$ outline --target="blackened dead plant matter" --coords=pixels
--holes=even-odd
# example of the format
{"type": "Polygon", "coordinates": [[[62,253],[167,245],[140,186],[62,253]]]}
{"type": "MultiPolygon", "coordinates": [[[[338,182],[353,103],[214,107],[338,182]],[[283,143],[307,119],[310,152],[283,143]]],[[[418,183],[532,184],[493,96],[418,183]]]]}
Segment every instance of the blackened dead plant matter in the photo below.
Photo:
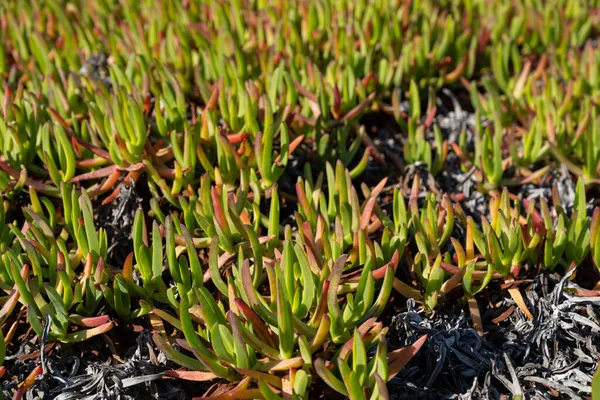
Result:
{"type": "Polygon", "coordinates": [[[591,394],[590,384],[600,357],[600,297],[589,297],[577,296],[575,292],[582,289],[570,280],[575,269],[559,280],[554,274],[542,273],[533,280],[525,292],[528,306],[534,317],[533,321],[528,319],[515,304],[511,297],[507,295],[497,304],[497,310],[483,313],[487,334],[481,339],[463,314],[451,315],[436,314],[428,318],[415,309],[415,304],[409,300],[407,311],[396,316],[391,325],[390,340],[393,345],[401,347],[408,345],[418,336],[428,333],[429,339],[418,354],[391,383],[394,399],[423,398],[431,399],[470,398],[500,398],[500,394],[523,395],[527,398],[560,398],[583,399],[591,394]],[[512,306],[515,310],[509,318],[497,325],[490,320],[512,306]]]}
{"type": "Polygon", "coordinates": [[[108,262],[113,265],[122,265],[128,255],[133,249],[131,233],[136,210],[141,204],[143,199],[137,194],[135,183],[132,181],[122,185],[116,200],[106,205],[99,205],[98,210],[98,224],[106,230],[108,237],[108,262]]]}
{"type": "MultiPolygon", "coordinates": [[[[417,337],[427,333],[428,340],[418,354],[391,383],[393,398],[398,399],[420,398],[429,399],[442,399],[456,398],[457,394],[465,393],[480,384],[473,381],[484,377],[492,368],[492,361],[498,357],[498,351],[494,346],[481,339],[464,314],[446,316],[440,313],[428,318],[416,309],[415,302],[408,300],[408,310],[396,316],[392,321],[389,339],[394,346],[403,347],[411,343],[417,337]]],[[[497,396],[497,389],[491,387],[497,396]]]]}
{"type": "Polygon", "coordinates": [[[554,275],[542,274],[534,280],[526,295],[535,318],[532,322],[517,309],[506,322],[500,325],[497,338],[493,339],[503,348],[512,350],[511,357],[524,393],[530,395],[547,393],[550,388],[569,398],[583,398],[591,393],[590,385],[593,374],[600,359],[600,297],[578,297],[572,292],[581,288],[569,280],[576,270],[572,270],[559,281],[554,275]]]}
{"type": "Polygon", "coordinates": [[[165,380],[165,371],[168,362],[162,353],[156,349],[147,331],[142,331],[137,338],[134,346],[125,351],[124,358],[118,361],[109,359],[102,363],[86,361],[82,358],[73,355],[59,358],[49,358],[46,362],[46,373],[38,377],[35,383],[27,393],[27,399],[46,400],[52,399],[61,400],[97,400],[112,399],[116,400],[175,399],[182,399],[191,398],[194,392],[189,390],[205,391],[207,387],[193,383],[187,383],[185,389],[179,387],[182,381],[165,380]]]}

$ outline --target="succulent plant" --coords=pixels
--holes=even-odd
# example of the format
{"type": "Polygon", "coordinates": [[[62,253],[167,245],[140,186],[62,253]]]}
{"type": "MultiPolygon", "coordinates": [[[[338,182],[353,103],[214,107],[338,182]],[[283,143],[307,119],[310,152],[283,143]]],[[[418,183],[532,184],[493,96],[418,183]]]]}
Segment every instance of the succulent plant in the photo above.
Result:
{"type": "MultiPolygon", "coordinates": [[[[0,3],[0,78],[2,82],[0,125],[0,377],[6,344],[10,352],[17,325],[25,321],[40,338],[69,343],[79,342],[129,324],[152,322],[154,343],[167,358],[203,380],[222,379],[239,385],[225,396],[232,398],[310,398],[315,382],[351,399],[388,398],[387,383],[428,339],[424,336],[407,348],[389,351],[382,315],[393,299],[411,298],[431,313],[459,287],[479,332],[483,330],[476,297],[494,280],[504,280],[518,306],[531,317],[519,289],[509,284],[542,266],[559,274],[592,260],[600,269],[600,211],[589,218],[585,190],[600,183],[599,53],[593,42],[598,33],[597,2],[432,2],[302,2],[294,7],[273,1],[193,2],[114,1],[68,2],[61,0],[22,2],[11,0],[0,3]],[[489,203],[477,223],[454,193],[440,193],[417,176],[411,188],[404,187],[410,178],[388,173],[392,160],[400,173],[403,164],[423,163],[432,182],[453,179],[454,167],[470,174],[489,203]],[[123,198],[137,186],[148,197],[132,216],[131,253],[122,261],[109,256],[110,234],[97,210],[113,206],[122,217],[123,198]],[[577,182],[573,213],[563,205],[556,185],[551,199],[521,200],[507,188],[543,181],[561,164],[577,182]],[[475,115],[474,142],[466,128],[456,139],[438,119],[439,94],[448,88],[469,98],[475,115]],[[367,120],[375,116],[397,121],[391,132],[371,132],[367,120]],[[401,141],[402,149],[387,146],[384,136],[401,141]],[[385,179],[374,162],[385,168],[385,179]]],[[[43,371],[37,367],[15,393],[19,399],[43,371]]]]}

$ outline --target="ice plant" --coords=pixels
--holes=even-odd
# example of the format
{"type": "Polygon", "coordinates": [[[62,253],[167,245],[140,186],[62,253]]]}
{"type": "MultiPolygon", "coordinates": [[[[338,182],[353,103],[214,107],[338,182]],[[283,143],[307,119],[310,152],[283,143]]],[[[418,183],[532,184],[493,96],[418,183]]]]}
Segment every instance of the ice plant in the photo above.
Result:
{"type": "Polygon", "coordinates": [[[577,184],[575,196],[574,209],[573,213],[567,224],[567,244],[565,250],[566,255],[568,260],[578,266],[587,256],[590,249],[590,222],[587,216],[587,206],[585,188],[583,179],[580,179],[577,184]]]}
{"type": "Polygon", "coordinates": [[[593,260],[597,267],[600,268],[600,209],[596,208],[593,216],[590,231],[590,246],[593,260]]]}
{"type": "MultiPolygon", "coordinates": [[[[434,145],[433,149],[428,140],[425,139],[425,131],[429,128],[425,125],[432,123],[429,121],[420,122],[421,114],[421,108],[419,90],[415,82],[411,80],[410,87],[410,117],[406,123],[407,129],[407,138],[404,144],[404,157],[407,162],[413,163],[421,161],[425,162],[432,175],[437,175],[443,168],[448,152],[448,142],[443,139],[441,131],[438,125],[433,125],[434,145]]],[[[428,119],[434,115],[435,109],[430,106],[427,113],[428,119]]],[[[430,96],[430,102],[434,98],[430,96]]]]}
{"type": "MultiPolygon", "coordinates": [[[[588,216],[588,201],[600,180],[599,104],[600,93],[597,3],[457,1],[450,6],[429,0],[414,2],[306,2],[295,8],[269,0],[254,2],[158,2],[23,2],[8,0],[0,4],[0,241],[0,365],[6,349],[13,353],[15,333],[27,332],[53,341],[73,343],[132,325],[152,326],[154,343],[166,357],[186,370],[164,372],[172,377],[233,382],[236,388],[218,398],[313,398],[315,387],[353,399],[388,398],[386,384],[428,340],[424,335],[406,348],[388,351],[386,317],[411,298],[429,313],[439,310],[441,302],[464,298],[478,333],[484,333],[478,302],[492,280],[500,280],[526,316],[531,317],[521,291],[542,267],[560,275],[574,265],[583,270],[590,259],[600,268],[600,211],[588,216]],[[551,199],[527,200],[519,184],[541,189],[553,179],[578,180],[573,212],[554,187],[551,199]],[[105,215],[113,213],[125,235],[114,246],[132,245],[122,260],[108,249],[112,239],[105,215]],[[411,189],[403,165],[423,164],[428,182],[416,178],[411,189]],[[131,212],[129,195],[143,197],[140,208],[131,212]]],[[[16,400],[29,395],[43,369],[38,366],[14,392],[16,400]]],[[[12,365],[20,359],[12,354],[4,362],[12,365]]],[[[0,366],[0,376],[12,370],[0,366]]]]}
{"type": "Polygon", "coordinates": [[[388,374],[387,347],[384,333],[375,327],[369,329],[368,325],[361,330],[355,330],[353,337],[341,348],[337,355],[337,362],[332,363],[333,369],[338,371],[339,377],[328,368],[327,362],[320,358],[315,359],[315,369],[320,378],[335,391],[351,399],[380,399],[389,397],[386,384],[388,374]],[[375,352],[370,360],[367,356],[369,350],[376,346],[375,352]],[[378,331],[378,336],[374,336],[373,330],[378,331]]]}

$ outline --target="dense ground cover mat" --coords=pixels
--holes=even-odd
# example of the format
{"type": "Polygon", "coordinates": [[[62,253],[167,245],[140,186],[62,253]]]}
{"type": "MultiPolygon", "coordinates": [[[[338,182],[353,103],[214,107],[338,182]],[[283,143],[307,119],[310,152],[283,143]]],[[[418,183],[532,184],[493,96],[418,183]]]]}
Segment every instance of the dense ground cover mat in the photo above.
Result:
{"type": "Polygon", "coordinates": [[[588,0],[333,1],[215,0],[174,2],[155,0],[6,0],[0,8],[0,399],[401,399],[600,398],[600,175],[600,1],[588,0]]]}

